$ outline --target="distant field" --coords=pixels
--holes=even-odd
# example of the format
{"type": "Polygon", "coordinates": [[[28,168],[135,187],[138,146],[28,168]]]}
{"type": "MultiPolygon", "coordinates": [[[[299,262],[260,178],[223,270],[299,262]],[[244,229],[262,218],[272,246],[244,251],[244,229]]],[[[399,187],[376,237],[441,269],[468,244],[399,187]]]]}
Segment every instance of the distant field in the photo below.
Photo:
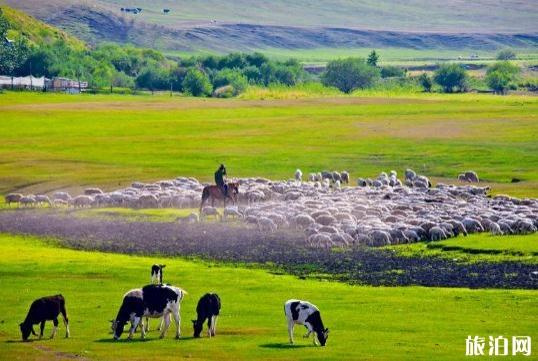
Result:
{"type": "Polygon", "coordinates": [[[380,172],[395,169],[401,174],[407,166],[441,181],[454,182],[459,172],[472,168],[498,192],[522,196],[538,196],[538,182],[538,98],[519,96],[455,95],[427,95],[417,94],[386,96],[378,95],[312,99],[250,100],[201,99],[161,96],[79,96],[8,92],[0,95],[1,129],[3,139],[0,145],[0,193],[16,190],[40,192],[94,185],[110,189],[125,185],[135,180],[151,181],[185,175],[210,180],[217,165],[224,161],[228,167],[230,176],[262,176],[281,179],[290,178],[297,167],[306,173],[326,169],[348,169],[353,177],[374,177],[380,172]],[[520,179],[520,183],[509,183],[514,178],[520,179]]]}
{"type": "MultiPolygon", "coordinates": [[[[0,286],[0,314],[0,358],[8,360],[62,360],[76,358],[87,360],[146,360],[152,358],[163,360],[186,358],[197,360],[215,359],[222,360],[358,360],[386,359],[415,360],[448,360],[464,358],[467,335],[489,336],[529,335],[536,340],[536,315],[538,308],[535,290],[474,290],[454,288],[401,287],[397,288],[352,286],[339,283],[302,280],[290,276],[271,274],[265,271],[183,260],[128,256],[62,249],[36,238],[0,235],[0,286]],[[173,340],[173,326],[164,340],[158,340],[155,329],[157,320],[150,321],[152,329],[145,342],[135,341],[112,342],[109,320],[115,317],[123,295],[127,290],[144,285],[149,281],[149,266],[157,261],[166,263],[165,281],[183,287],[188,293],[181,307],[183,339],[173,340]],[[61,322],[57,339],[21,343],[18,327],[34,298],[61,292],[65,296],[71,326],[71,339],[63,339],[64,328],[61,322]],[[289,346],[282,306],[284,301],[292,297],[310,300],[320,307],[325,324],[331,331],[327,347],[314,349],[309,341],[302,339],[304,328],[298,327],[295,332],[296,346],[289,346]],[[221,295],[223,305],[217,328],[217,338],[193,339],[191,321],[195,316],[196,302],[201,295],[210,290],[221,295]]],[[[48,323],[45,330],[46,337],[50,334],[52,326],[48,323]]]]}

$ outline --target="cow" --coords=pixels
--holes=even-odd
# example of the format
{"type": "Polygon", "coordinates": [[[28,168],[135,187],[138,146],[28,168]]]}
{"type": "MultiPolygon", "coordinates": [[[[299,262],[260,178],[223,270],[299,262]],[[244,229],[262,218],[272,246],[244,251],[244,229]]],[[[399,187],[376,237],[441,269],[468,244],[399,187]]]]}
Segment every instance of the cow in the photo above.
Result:
{"type": "Polygon", "coordinates": [[[51,320],[53,321],[54,327],[50,339],[54,338],[58,327],[58,315],[61,313],[66,329],[65,337],[68,338],[70,334],[67,314],[65,306],[65,298],[60,294],[57,295],[44,297],[36,300],[31,304],[30,308],[25,320],[19,325],[22,335],[23,341],[27,341],[31,333],[35,336],[37,336],[32,325],[40,323],[40,333],[39,338],[42,339],[45,326],[45,322],[51,320]]]}
{"type": "Polygon", "coordinates": [[[200,337],[201,332],[203,328],[203,325],[206,319],[209,321],[207,322],[208,328],[208,337],[216,336],[216,325],[221,306],[221,302],[219,296],[214,293],[207,293],[201,297],[197,305],[196,312],[197,310],[197,319],[191,321],[193,322],[194,336],[196,338],[200,337]]]}
{"type": "Polygon", "coordinates": [[[289,340],[292,345],[294,343],[293,336],[294,325],[299,324],[304,325],[308,332],[302,337],[307,338],[311,335],[309,334],[316,333],[313,337],[314,345],[317,345],[316,336],[321,346],[325,346],[329,333],[329,329],[324,327],[319,310],[316,306],[307,301],[291,299],[284,304],[284,310],[288,323],[289,340]]]}
{"type": "Polygon", "coordinates": [[[154,264],[151,268],[151,283],[154,284],[163,284],[162,279],[163,274],[163,270],[166,266],[167,265],[158,264],[154,264]]]}
{"type": "Polygon", "coordinates": [[[169,285],[148,285],[140,289],[134,289],[128,292],[124,296],[123,301],[115,320],[113,322],[112,327],[115,341],[119,339],[124,330],[124,327],[127,322],[131,323],[128,339],[132,339],[135,330],[140,323],[141,334],[141,338],[145,339],[145,329],[143,323],[143,317],[156,318],[164,317],[164,326],[161,331],[160,338],[164,337],[170,325],[170,315],[173,315],[176,325],[176,339],[180,339],[180,304],[186,292],[180,288],[169,285]]]}

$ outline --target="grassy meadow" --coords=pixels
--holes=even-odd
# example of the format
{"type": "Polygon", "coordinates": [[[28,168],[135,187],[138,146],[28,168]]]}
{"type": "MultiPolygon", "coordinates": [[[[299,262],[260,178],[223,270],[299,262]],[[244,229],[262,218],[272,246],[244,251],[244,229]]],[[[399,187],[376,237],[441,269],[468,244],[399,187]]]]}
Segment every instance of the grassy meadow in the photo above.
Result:
{"type": "MultiPolygon", "coordinates": [[[[383,360],[390,359],[429,360],[462,359],[465,353],[465,338],[469,335],[529,335],[536,340],[536,315],[538,308],[535,291],[511,290],[480,290],[410,287],[396,288],[351,286],[339,283],[302,280],[289,276],[273,274],[261,270],[240,268],[203,262],[167,258],[166,280],[185,289],[189,293],[182,304],[182,340],[173,340],[173,327],[164,339],[160,341],[155,330],[149,332],[147,341],[113,342],[108,320],[114,318],[124,293],[149,281],[149,266],[163,259],[76,251],[56,247],[53,241],[44,241],[30,237],[0,235],[0,247],[2,254],[0,261],[0,341],[3,360],[42,360],[75,358],[101,360],[193,359],[248,360],[253,358],[267,360],[383,360]],[[21,343],[18,327],[32,300],[40,296],[61,292],[65,296],[72,338],[63,339],[64,329],[61,323],[57,339],[21,343]],[[286,325],[282,309],[283,302],[292,297],[309,299],[320,307],[325,323],[331,330],[327,348],[312,348],[310,341],[302,339],[303,329],[295,329],[296,346],[288,346],[286,325]],[[197,299],[208,290],[218,292],[222,299],[222,311],[218,323],[216,339],[193,339],[190,319],[194,318],[197,299]]],[[[46,337],[51,331],[50,322],[45,329],[46,337]]],[[[150,327],[155,328],[157,321],[152,319],[150,327]]]]}
{"type": "Polygon", "coordinates": [[[0,97],[0,133],[0,191],[45,192],[93,185],[111,189],[128,184],[134,180],[151,181],[183,175],[211,180],[217,165],[222,162],[228,166],[229,176],[263,176],[280,179],[290,178],[297,167],[305,173],[327,169],[348,169],[354,180],[358,177],[375,177],[379,172],[395,169],[401,174],[407,166],[438,181],[455,182],[458,173],[472,168],[497,193],[507,193],[517,196],[538,196],[538,99],[526,96],[446,95],[356,93],[352,96],[327,96],[320,98],[299,98],[267,99],[263,96],[229,100],[160,96],[84,95],[4,92],[0,97]],[[515,177],[520,183],[510,183],[515,177]]]}

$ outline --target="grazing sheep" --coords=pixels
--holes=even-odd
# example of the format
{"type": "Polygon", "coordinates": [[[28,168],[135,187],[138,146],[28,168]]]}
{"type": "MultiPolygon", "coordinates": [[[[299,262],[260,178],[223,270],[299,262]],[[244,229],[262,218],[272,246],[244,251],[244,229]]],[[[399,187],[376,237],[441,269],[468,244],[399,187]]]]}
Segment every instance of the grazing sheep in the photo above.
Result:
{"type": "Polygon", "coordinates": [[[330,181],[332,181],[334,180],[333,175],[331,172],[327,171],[323,171],[321,172],[322,180],[323,181],[327,179],[330,181]]]}
{"type": "Polygon", "coordinates": [[[390,234],[384,231],[378,230],[374,230],[368,234],[368,238],[369,240],[367,244],[367,245],[375,247],[385,246],[391,244],[391,239],[390,234]]]}
{"type": "Polygon", "coordinates": [[[188,216],[182,217],[178,217],[177,216],[176,221],[179,221],[181,223],[197,223],[199,222],[199,218],[198,214],[194,213],[190,213],[188,216]]]}
{"type": "Polygon", "coordinates": [[[86,195],[79,195],[71,200],[71,204],[76,208],[90,207],[93,201],[93,197],[86,195]]]}
{"type": "Polygon", "coordinates": [[[406,169],[405,172],[405,179],[411,181],[416,177],[416,173],[411,169],[406,169]]]}
{"type": "Polygon", "coordinates": [[[263,232],[275,232],[277,229],[277,225],[270,218],[264,217],[260,217],[257,221],[258,229],[263,232]]]}
{"type": "Polygon", "coordinates": [[[294,177],[295,175],[295,180],[298,182],[302,182],[302,178],[303,174],[301,170],[299,169],[298,168],[295,172],[294,177]]]}
{"type": "Polygon", "coordinates": [[[238,219],[243,218],[243,216],[239,211],[237,207],[231,207],[229,206],[224,209],[223,214],[225,220],[229,217],[238,219]]]}
{"type": "Polygon", "coordinates": [[[346,171],[342,171],[340,174],[342,183],[349,184],[349,181],[350,177],[348,172],[346,171]]]}
{"type": "Polygon", "coordinates": [[[5,203],[9,204],[7,205],[10,206],[11,204],[12,203],[19,203],[22,198],[23,198],[23,194],[17,193],[11,193],[5,196],[5,203]]]}
{"type": "Polygon", "coordinates": [[[366,187],[367,185],[367,183],[365,179],[361,178],[360,177],[357,181],[357,186],[362,187],[366,187]]]}
{"type": "Polygon", "coordinates": [[[479,179],[477,173],[473,171],[466,171],[464,174],[465,177],[468,182],[473,183],[479,183],[479,179]]]}
{"type": "Polygon", "coordinates": [[[314,223],[315,223],[315,220],[310,216],[306,214],[298,214],[294,219],[293,223],[299,228],[305,228],[314,223]]]}
{"type": "Polygon", "coordinates": [[[464,218],[462,221],[463,224],[468,233],[483,232],[484,228],[483,227],[479,221],[471,218],[464,218]]]}
{"type": "Polygon", "coordinates": [[[322,225],[327,226],[337,222],[335,218],[329,215],[321,215],[317,217],[315,217],[316,222],[322,225]]]}
{"type": "Polygon", "coordinates": [[[502,235],[504,234],[499,225],[500,224],[494,223],[496,222],[493,222],[489,223],[489,230],[492,235],[502,235]]]}
{"type": "Polygon", "coordinates": [[[340,180],[336,180],[334,183],[334,189],[336,190],[340,190],[341,188],[341,184],[340,180]]]}
{"type": "Polygon", "coordinates": [[[102,194],[104,193],[101,189],[97,188],[87,188],[84,190],[84,194],[92,196],[90,195],[102,194]]]}
{"type": "Polygon", "coordinates": [[[37,195],[36,194],[35,199],[37,205],[42,205],[47,204],[48,206],[52,206],[52,203],[49,197],[45,195],[37,195]]]}
{"type": "Polygon", "coordinates": [[[142,194],[138,199],[136,203],[137,203],[137,208],[159,208],[159,201],[157,197],[155,195],[151,194],[142,194]]]}
{"type": "Polygon", "coordinates": [[[429,237],[431,241],[437,241],[444,240],[448,238],[445,232],[441,227],[435,226],[429,229],[429,237]]]}
{"type": "Polygon", "coordinates": [[[334,244],[329,234],[323,233],[315,233],[308,238],[308,242],[313,246],[328,248],[334,246],[334,244]]]}
{"type": "Polygon", "coordinates": [[[214,207],[208,206],[206,206],[202,208],[200,216],[201,219],[204,219],[209,216],[216,216],[214,217],[218,220],[221,220],[222,218],[218,210],[214,207]]]}
{"type": "Polygon", "coordinates": [[[28,195],[22,197],[19,202],[21,206],[27,207],[34,206],[36,202],[35,197],[34,195],[28,195]]]}
{"type": "Polygon", "coordinates": [[[70,193],[64,192],[56,192],[53,194],[53,198],[54,200],[59,199],[63,200],[67,202],[68,202],[73,198],[68,194],[70,193]]]}
{"type": "Polygon", "coordinates": [[[528,234],[532,233],[537,232],[537,227],[533,225],[534,224],[530,221],[525,219],[519,219],[515,224],[514,230],[519,234],[528,234]]]}

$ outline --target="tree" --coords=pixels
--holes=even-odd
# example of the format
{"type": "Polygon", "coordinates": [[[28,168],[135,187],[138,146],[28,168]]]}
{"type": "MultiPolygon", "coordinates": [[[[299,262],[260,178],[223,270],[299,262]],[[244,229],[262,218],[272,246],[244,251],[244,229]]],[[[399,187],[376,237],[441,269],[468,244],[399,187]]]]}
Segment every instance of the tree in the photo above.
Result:
{"type": "Polygon", "coordinates": [[[149,89],[153,92],[155,90],[164,90],[169,88],[170,82],[169,73],[161,69],[156,66],[148,66],[143,69],[136,79],[136,85],[139,87],[149,89]]]}
{"type": "Polygon", "coordinates": [[[424,73],[423,73],[419,76],[418,80],[420,84],[423,88],[425,92],[431,92],[433,86],[433,82],[431,78],[428,74],[424,73]]]}
{"type": "Polygon", "coordinates": [[[367,59],[367,64],[371,66],[377,66],[377,65],[379,58],[379,57],[375,50],[372,50],[372,51],[369,55],[367,59]]]}
{"type": "Polygon", "coordinates": [[[2,41],[0,44],[0,74],[15,75],[17,69],[23,65],[26,61],[31,51],[28,43],[25,38],[20,37],[16,41],[12,43],[6,44],[2,41]]]}
{"type": "Polygon", "coordinates": [[[194,68],[188,69],[188,71],[182,84],[184,91],[194,96],[207,96],[211,94],[212,90],[212,85],[207,75],[198,69],[194,68]]]}
{"type": "Polygon", "coordinates": [[[328,63],[326,71],[322,76],[322,81],[324,85],[337,87],[339,89],[344,92],[349,93],[358,88],[366,88],[372,86],[378,79],[380,75],[380,71],[375,67],[366,64],[363,59],[357,58],[346,58],[332,61],[328,63]]]}
{"type": "Polygon", "coordinates": [[[516,59],[516,54],[513,50],[509,49],[503,49],[497,54],[496,59],[499,60],[512,60],[516,59]]]}
{"type": "Polygon", "coordinates": [[[452,93],[455,89],[461,92],[465,91],[467,86],[468,77],[467,73],[464,68],[457,64],[442,64],[439,68],[434,74],[434,81],[442,87],[444,92],[448,93],[452,93]]]}
{"type": "Polygon", "coordinates": [[[7,31],[10,27],[10,25],[8,21],[4,15],[2,10],[0,7],[0,38],[2,38],[1,40],[3,41],[3,37],[5,37],[7,33],[7,31]]]}
{"type": "Polygon", "coordinates": [[[405,72],[402,68],[394,66],[385,66],[381,68],[381,78],[397,77],[401,77],[405,76],[405,72]]]}
{"type": "Polygon", "coordinates": [[[486,76],[486,82],[493,91],[498,94],[504,94],[510,87],[514,85],[514,82],[517,78],[520,72],[520,68],[518,66],[514,65],[507,61],[501,61],[503,62],[498,62],[492,65],[487,69],[486,76]]]}

